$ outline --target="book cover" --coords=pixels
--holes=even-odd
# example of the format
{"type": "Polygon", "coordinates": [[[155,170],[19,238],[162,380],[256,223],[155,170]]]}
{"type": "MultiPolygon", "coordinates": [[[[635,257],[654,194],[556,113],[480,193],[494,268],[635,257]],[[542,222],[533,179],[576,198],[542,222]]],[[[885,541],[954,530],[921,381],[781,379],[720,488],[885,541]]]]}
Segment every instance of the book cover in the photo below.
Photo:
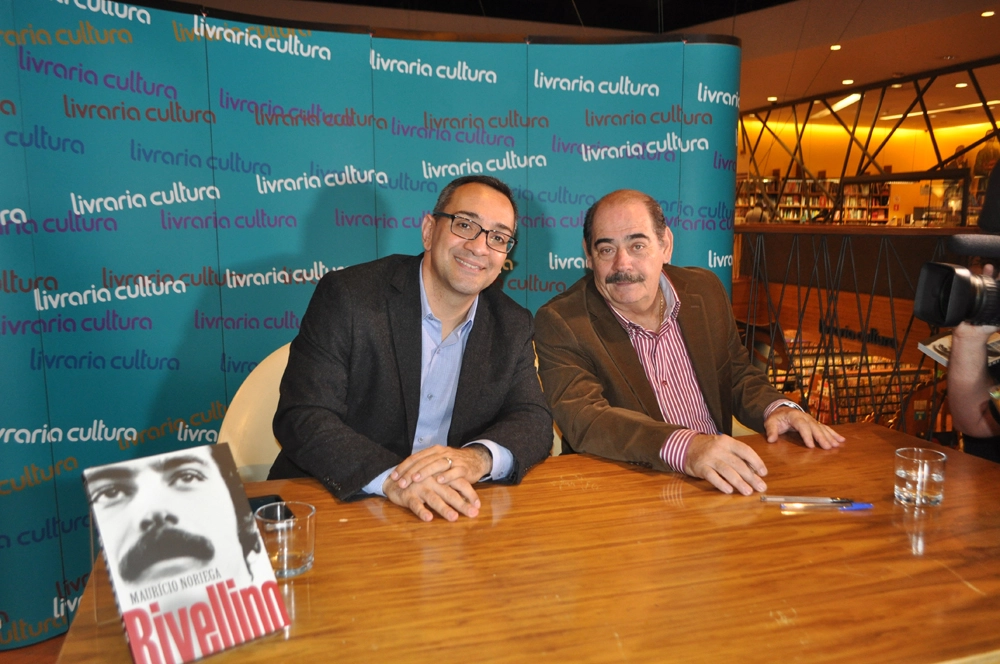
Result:
{"type": "MultiPolygon", "coordinates": [[[[952,347],[952,333],[942,333],[918,342],[918,349],[938,363],[947,366],[949,361],[952,347]]],[[[994,332],[989,338],[987,344],[987,365],[992,367],[1000,363],[1000,332],[994,332]]]]}
{"type": "Polygon", "coordinates": [[[155,663],[172,664],[192,661],[279,630],[291,623],[228,445],[220,443],[85,469],[82,476],[101,540],[108,571],[133,659],[138,664],[155,663]]]}
{"type": "Polygon", "coordinates": [[[951,333],[943,333],[928,338],[918,342],[918,349],[936,362],[947,367],[950,358],[952,338],[951,333]]]}

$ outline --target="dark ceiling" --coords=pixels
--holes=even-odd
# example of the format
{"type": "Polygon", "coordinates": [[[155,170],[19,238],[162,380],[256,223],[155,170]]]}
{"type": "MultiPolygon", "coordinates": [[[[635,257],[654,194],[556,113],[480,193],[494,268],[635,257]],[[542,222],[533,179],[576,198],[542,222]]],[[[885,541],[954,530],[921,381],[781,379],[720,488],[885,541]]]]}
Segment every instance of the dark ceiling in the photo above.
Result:
{"type": "Polygon", "coordinates": [[[427,11],[585,26],[654,33],[669,32],[712,21],[787,3],[792,0],[687,0],[680,2],[672,0],[385,0],[335,0],[340,4],[347,4],[407,10],[427,11]]]}

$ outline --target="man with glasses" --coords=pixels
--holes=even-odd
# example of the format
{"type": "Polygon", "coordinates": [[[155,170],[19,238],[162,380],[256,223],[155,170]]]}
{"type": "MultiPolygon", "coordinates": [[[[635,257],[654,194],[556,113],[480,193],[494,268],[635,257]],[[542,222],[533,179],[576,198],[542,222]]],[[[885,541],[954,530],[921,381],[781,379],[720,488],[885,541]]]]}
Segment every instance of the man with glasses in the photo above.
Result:
{"type": "Polygon", "coordinates": [[[461,515],[476,517],[481,505],[473,485],[484,479],[517,484],[528,469],[546,457],[552,442],[552,422],[534,367],[532,316],[503,293],[497,277],[516,240],[517,209],[509,188],[495,177],[469,176],[452,181],[442,190],[432,214],[424,215],[421,228],[423,256],[391,256],[326,275],[317,287],[291,348],[273,428],[282,448],[268,479],[314,476],[341,500],[380,494],[429,522],[435,513],[453,522],[461,515]]]}

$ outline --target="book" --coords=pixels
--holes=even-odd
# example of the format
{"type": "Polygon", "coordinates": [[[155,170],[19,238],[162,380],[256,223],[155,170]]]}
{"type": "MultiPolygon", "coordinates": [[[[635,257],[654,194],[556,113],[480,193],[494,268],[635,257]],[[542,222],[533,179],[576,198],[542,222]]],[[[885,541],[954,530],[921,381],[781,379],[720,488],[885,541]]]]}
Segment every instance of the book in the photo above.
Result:
{"type": "MultiPolygon", "coordinates": [[[[938,363],[947,366],[949,361],[952,347],[952,336],[950,332],[932,336],[918,343],[918,349],[938,363]]],[[[987,365],[992,367],[1000,363],[1000,332],[994,332],[989,338],[987,344],[987,365]]]]}
{"type": "Polygon", "coordinates": [[[83,481],[103,547],[103,553],[133,660],[138,664],[190,662],[284,628],[291,623],[228,444],[203,446],[84,469],[83,481]]]}

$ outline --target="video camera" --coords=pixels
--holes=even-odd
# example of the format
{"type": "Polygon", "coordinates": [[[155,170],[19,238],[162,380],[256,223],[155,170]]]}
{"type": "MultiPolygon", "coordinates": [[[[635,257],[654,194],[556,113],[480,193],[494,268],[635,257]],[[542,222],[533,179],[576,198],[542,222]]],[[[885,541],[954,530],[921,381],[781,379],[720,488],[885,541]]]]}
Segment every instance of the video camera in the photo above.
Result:
{"type": "MultiPolygon", "coordinates": [[[[914,303],[914,316],[932,325],[946,327],[953,327],[964,321],[977,325],[1000,325],[1000,290],[996,278],[972,274],[966,267],[945,263],[928,262],[922,268],[918,280],[914,303]]],[[[953,235],[948,242],[948,250],[955,254],[1000,259],[1000,163],[991,172],[978,225],[985,234],[953,235]]]]}

